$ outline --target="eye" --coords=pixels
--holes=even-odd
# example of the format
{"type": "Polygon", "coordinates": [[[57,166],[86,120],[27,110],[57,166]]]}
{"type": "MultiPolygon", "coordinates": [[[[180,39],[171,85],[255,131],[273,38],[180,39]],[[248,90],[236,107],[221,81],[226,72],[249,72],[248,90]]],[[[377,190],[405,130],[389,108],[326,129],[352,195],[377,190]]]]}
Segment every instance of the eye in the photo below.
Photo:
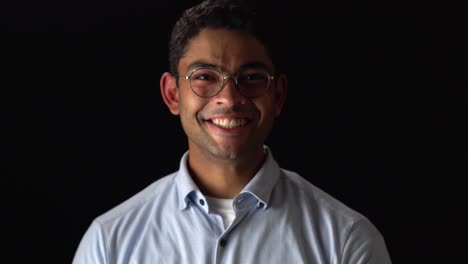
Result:
{"type": "Polygon", "coordinates": [[[251,72],[247,73],[244,73],[239,76],[239,81],[243,82],[244,83],[261,83],[266,82],[268,81],[268,77],[266,73],[262,72],[251,72]]]}
{"type": "Polygon", "coordinates": [[[267,79],[265,74],[261,73],[253,73],[255,74],[250,74],[245,76],[245,79],[250,81],[259,80],[265,80],[267,79]]]}
{"type": "Polygon", "coordinates": [[[192,79],[199,80],[212,80],[214,79],[213,76],[212,76],[208,74],[197,74],[195,75],[194,76],[193,74],[192,79]]]}
{"type": "Polygon", "coordinates": [[[213,70],[207,69],[198,69],[192,73],[191,78],[194,81],[216,82],[219,82],[220,78],[223,78],[219,76],[221,75],[221,74],[213,70]]]}

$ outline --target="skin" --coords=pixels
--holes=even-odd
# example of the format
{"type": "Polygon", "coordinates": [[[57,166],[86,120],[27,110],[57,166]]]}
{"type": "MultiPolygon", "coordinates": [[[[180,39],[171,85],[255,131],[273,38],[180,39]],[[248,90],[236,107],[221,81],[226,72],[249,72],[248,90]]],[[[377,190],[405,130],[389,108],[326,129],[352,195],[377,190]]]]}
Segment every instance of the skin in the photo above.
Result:
{"type": "Polygon", "coordinates": [[[274,66],[264,46],[252,36],[234,30],[205,28],[188,43],[188,47],[178,66],[179,75],[179,87],[176,86],[176,77],[167,72],[162,75],[160,82],[161,91],[163,99],[172,114],[179,115],[184,130],[188,139],[189,153],[188,166],[196,184],[205,195],[221,198],[234,198],[253,177],[261,166],[265,158],[263,146],[276,118],[280,115],[286,97],[287,87],[287,80],[284,75],[276,76],[275,81],[271,82],[268,92],[260,97],[252,98],[247,98],[240,94],[235,85],[233,79],[228,79],[222,91],[214,97],[208,98],[202,98],[193,93],[190,87],[189,81],[184,79],[183,75],[188,75],[191,70],[198,67],[200,63],[211,65],[223,71],[225,75],[236,75],[240,68],[250,64],[263,65],[270,73],[274,72],[274,66]],[[229,123],[233,124],[241,121],[245,123],[241,126],[227,127],[218,125],[214,123],[229,123]]]}

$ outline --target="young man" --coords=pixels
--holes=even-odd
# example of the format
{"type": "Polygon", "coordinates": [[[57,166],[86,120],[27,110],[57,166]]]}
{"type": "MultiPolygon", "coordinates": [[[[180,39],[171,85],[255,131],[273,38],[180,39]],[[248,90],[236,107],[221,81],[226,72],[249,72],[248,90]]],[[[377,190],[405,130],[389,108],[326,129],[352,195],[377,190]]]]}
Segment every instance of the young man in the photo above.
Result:
{"type": "Polygon", "coordinates": [[[276,117],[280,115],[286,96],[288,83],[285,75],[278,70],[274,60],[276,50],[269,44],[271,30],[262,18],[238,1],[208,0],[186,11],[174,27],[170,43],[170,61],[171,73],[163,73],[160,83],[162,96],[171,113],[179,116],[188,140],[188,150],[181,159],[179,171],[160,179],[130,199],[95,219],[84,236],[75,255],[73,264],[134,263],[138,264],[155,263],[369,263],[382,264],[391,263],[384,240],[379,232],[367,218],[328,195],[295,173],[279,167],[265,141],[276,117]]]}

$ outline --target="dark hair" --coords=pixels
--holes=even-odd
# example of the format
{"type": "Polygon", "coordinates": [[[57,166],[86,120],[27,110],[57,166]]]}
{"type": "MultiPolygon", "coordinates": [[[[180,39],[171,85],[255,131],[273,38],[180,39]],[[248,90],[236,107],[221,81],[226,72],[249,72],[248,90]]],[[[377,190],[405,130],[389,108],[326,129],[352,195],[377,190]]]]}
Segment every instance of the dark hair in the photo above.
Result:
{"type": "Polygon", "coordinates": [[[188,42],[200,32],[203,28],[224,28],[238,30],[248,34],[254,37],[262,43],[275,65],[277,72],[280,67],[278,61],[274,60],[277,50],[276,46],[279,42],[274,41],[274,35],[275,27],[273,24],[274,19],[269,18],[272,13],[270,9],[267,13],[267,9],[262,4],[261,8],[256,8],[260,1],[226,0],[205,0],[199,4],[185,11],[173,27],[169,44],[169,63],[171,74],[178,75],[178,65],[180,60],[184,55],[187,49],[188,42]]]}

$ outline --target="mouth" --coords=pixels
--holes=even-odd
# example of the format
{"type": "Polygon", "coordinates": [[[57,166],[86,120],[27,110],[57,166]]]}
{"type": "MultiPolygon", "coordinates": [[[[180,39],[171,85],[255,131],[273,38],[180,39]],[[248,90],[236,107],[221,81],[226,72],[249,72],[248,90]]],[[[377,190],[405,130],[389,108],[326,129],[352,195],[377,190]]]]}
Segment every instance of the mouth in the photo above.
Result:
{"type": "Polygon", "coordinates": [[[215,118],[210,120],[212,124],[224,129],[231,129],[240,128],[246,126],[250,121],[249,119],[243,118],[215,118]]]}

